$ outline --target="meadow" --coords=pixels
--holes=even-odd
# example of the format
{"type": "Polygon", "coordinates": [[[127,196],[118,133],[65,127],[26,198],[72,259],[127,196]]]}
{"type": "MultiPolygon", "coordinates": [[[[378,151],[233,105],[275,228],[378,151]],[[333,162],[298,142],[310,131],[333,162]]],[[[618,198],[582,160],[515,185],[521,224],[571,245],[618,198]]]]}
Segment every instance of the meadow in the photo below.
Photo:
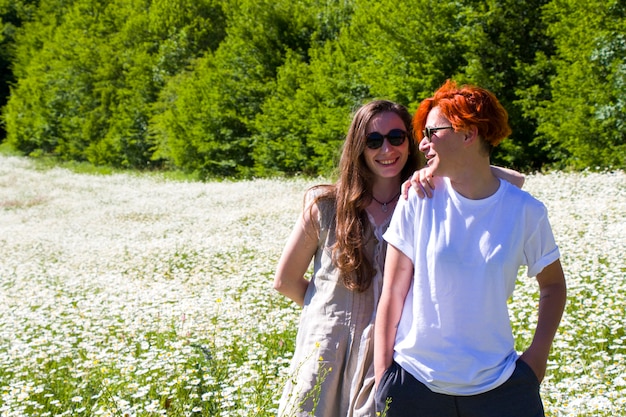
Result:
{"type": "MultiPolygon", "coordinates": [[[[234,182],[191,182],[137,174],[86,175],[60,168],[41,169],[24,158],[0,155],[0,417],[35,416],[274,416],[292,350],[300,309],[272,290],[273,272],[281,250],[302,205],[305,188],[324,179],[262,179],[234,182]]],[[[625,416],[626,398],[626,172],[529,174],[524,188],[547,204],[568,282],[568,305],[555,341],[542,391],[547,416],[625,416]]],[[[537,301],[537,284],[521,271],[516,293],[510,302],[512,323],[518,335],[517,346],[521,351],[532,337],[537,301]]]]}

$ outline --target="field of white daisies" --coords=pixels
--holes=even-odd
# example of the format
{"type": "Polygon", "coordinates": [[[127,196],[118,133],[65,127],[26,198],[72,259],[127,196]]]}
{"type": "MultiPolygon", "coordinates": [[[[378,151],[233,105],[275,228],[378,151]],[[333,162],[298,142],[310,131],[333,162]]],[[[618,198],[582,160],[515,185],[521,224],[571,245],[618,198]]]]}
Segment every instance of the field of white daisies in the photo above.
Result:
{"type": "MultiPolygon", "coordinates": [[[[39,169],[25,158],[0,156],[0,416],[274,416],[292,350],[299,309],[271,289],[274,269],[284,243],[301,207],[303,193],[313,180],[258,180],[239,182],[179,182],[154,176],[126,174],[100,175],[77,174],[61,168],[39,169]]],[[[609,416],[626,415],[626,173],[529,174],[524,188],[547,204],[568,281],[568,304],[554,346],[542,392],[547,416],[609,416]]],[[[511,320],[518,335],[518,347],[521,351],[531,337],[537,304],[536,283],[522,275],[511,305],[511,320]]]]}

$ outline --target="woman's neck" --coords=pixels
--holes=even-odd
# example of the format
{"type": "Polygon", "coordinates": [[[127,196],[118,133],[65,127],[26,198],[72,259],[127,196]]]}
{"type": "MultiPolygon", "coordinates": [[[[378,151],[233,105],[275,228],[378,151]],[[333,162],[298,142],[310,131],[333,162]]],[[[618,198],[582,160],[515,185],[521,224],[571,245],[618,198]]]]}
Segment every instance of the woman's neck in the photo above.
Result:
{"type": "Polygon", "coordinates": [[[462,174],[450,179],[451,184],[455,191],[467,198],[476,200],[486,198],[494,194],[498,189],[500,185],[498,178],[494,176],[489,165],[487,164],[482,164],[475,168],[464,171],[462,174]]]}
{"type": "Polygon", "coordinates": [[[401,181],[399,177],[392,178],[379,178],[374,184],[372,188],[372,194],[374,198],[380,201],[387,201],[397,195],[401,188],[401,181]]]}

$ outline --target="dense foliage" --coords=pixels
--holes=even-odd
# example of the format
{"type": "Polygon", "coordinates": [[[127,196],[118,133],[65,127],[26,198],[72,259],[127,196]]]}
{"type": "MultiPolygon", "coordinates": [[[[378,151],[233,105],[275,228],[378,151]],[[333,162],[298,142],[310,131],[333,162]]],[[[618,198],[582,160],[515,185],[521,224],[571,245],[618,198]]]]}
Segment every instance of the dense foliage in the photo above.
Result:
{"type": "Polygon", "coordinates": [[[0,0],[0,104],[3,108],[3,139],[11,147],[31,156],[52,155],[63,159],[134,168],[165,167],[195,172],[201,177],[327,174],[333,169],[353,109],[371,98],[389,98],[414,108],[447,78],[483,85],[495,92],[508,109],[514,134],[494,153],[494,162],[524,170],[547,168],[626,167],[626,6],[622,0],[463,0],[459,1],[291,0],[0,0]]]}

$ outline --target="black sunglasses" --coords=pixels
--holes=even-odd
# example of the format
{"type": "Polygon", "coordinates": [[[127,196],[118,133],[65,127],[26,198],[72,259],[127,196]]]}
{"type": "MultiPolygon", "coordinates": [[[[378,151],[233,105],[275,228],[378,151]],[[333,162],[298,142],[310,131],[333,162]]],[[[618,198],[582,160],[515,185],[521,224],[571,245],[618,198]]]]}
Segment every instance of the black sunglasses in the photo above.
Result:
{"type": "Polygon", "coordinates": [[[428,142],[431,142],[433,133],[440,130],[450,129],[454,129],[454,127],[452,126],[446,126],[444,127],[427,127],[422,130],[423,135],[427,138],[428,142]]]}
{"type": "Polygon", "coordinates": [[[407,136],[407,132],[401,129],[391,129],[386,136],[378,132],[372,132],[366,135],[366,146],[371,149],[377,149],[383,146],[385,137],[392,146],[399,146],[403,144],[407,136]]]}

